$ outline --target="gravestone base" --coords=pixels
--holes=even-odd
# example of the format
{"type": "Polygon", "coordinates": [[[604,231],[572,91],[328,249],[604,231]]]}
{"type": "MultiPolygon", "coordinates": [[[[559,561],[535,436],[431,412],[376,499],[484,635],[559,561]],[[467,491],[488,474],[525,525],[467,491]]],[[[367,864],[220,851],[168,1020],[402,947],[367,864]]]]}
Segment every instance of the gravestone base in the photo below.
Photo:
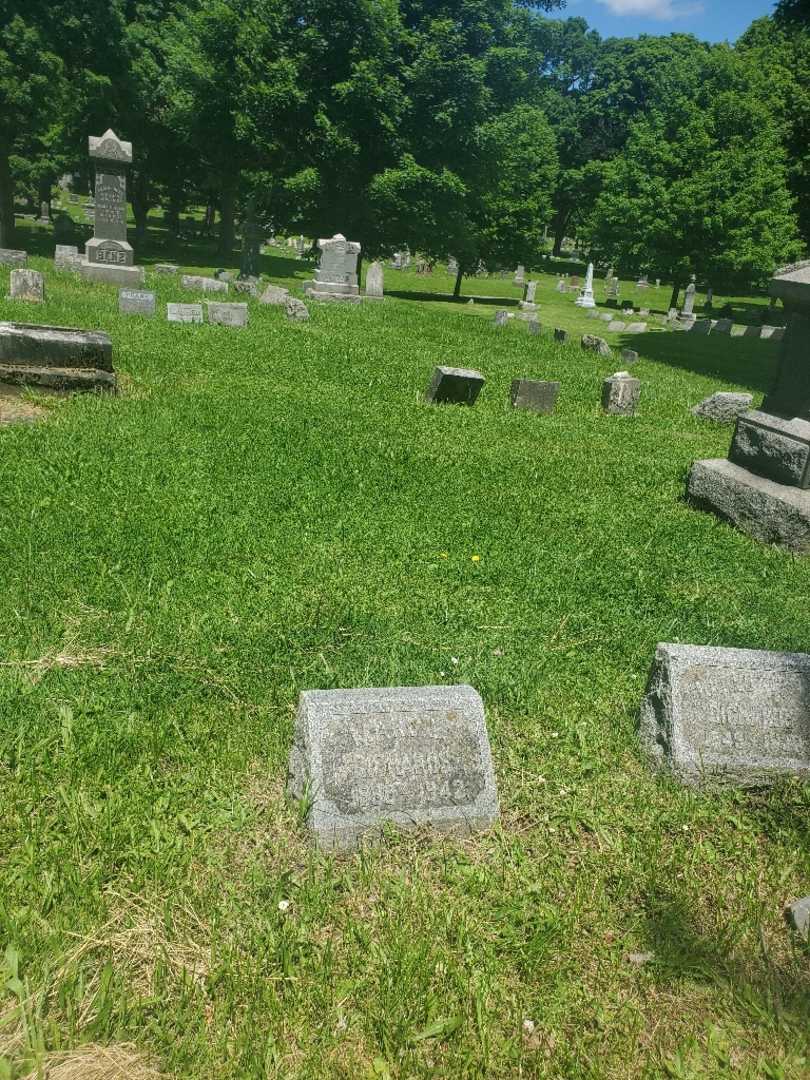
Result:
{"type": "Polygon", "coordinates": [[[117,386],[115,373],[94,369],[61,368],[48,366],[44,367],[0,364],[0,383],[24,386],[35,386],[47,389],[67,391],[103,391],[116,392],[117,386]]]}
{"type": "Polygon", "coordinates": [[[99,331],[83,331],[70,328],[3,322],[0,325],[0,381],[18,385],[33,385],[62,390],[116,390],[116,379],[112,363],[112,342],[108,335],[99,331]]]}
{"type": "Polygon", "coordinates": [[[304,296],[313,300],[334,301],[340,301],[352,303],[359,303],[368,298],[359,293],[358,285],[332,282],[327,283],[311,280],[304,283],[304,296]]]}
{"type": "Polygon", "coordinates": [[[760,542],[777,544],[799,553],[810,553],[810,491],[782,484],[755,474],[725,459],[707,459],[693,462],[687,482],[687,496],[697,507],[717,514],[760,542]]]}
{"type": "Polygon", "coordinates": [[[90,262],[85,260],[80,267],[80,273],[85,280],[134,287],[145,282],[145,272],[143,267],[137,266],[114,266],[90,262]]]}

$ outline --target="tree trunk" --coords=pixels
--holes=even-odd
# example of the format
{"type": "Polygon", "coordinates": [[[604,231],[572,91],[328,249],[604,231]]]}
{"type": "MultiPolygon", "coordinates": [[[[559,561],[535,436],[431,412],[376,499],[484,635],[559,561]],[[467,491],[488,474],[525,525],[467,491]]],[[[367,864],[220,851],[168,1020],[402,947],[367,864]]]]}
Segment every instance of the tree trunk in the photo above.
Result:
{"type": "Polygon", "coordinates": [[[453,295],[454,299],[459,299],[461,294],[461,288],[463,273],[461,266],[459,266],[456,277],[453,295]]]}
{"type": "Polygon", "coordinates": [[[235,217],[236,185],[234,177],[227,177],[223,181],[220,199],[220,228],[217,255],[224,258],[230,257],[233,251],[235,232],[234,221],[235,217]]]}
{"type": "Polygon", "coordinates": [[[14,213],[14,191],[10,168],[8,147],[0,143],[0,247],[13,247],[15,234],[14,213]]]}
{"type": "Polygon", "coordinates": [[[552,251],[553,257],[558,257],[561,255],[563,239],[564,239],[571,216],[571,208],[561,208],[557,210],[552,227],[554,236],[554,241],[552,251]]]}
{"type": "Polygon", "coordinates": [[[136,230],[136,236],[139,241],[143,241],[146,237],[148,214],[150,207],[149,200],[148,185],[145,174],[140,171],[135,175],[131,190],[131,199],[136,230]]]}
{"type": "Polygon", "coordinates": [[[680,291],[681,286],[679,282],[675,281],[673,285],[673,289],[672,294],[670,300],[670,308],[677,308],[680,291]]]}
{"type": "Polygon", "coordinates": [[[183,209],[183,203],[180,191],[169,191],[168,204],[166,218],[166,222],[169,233],[172,237],[176,238],[180,230],[180,216],[183,209]]]}

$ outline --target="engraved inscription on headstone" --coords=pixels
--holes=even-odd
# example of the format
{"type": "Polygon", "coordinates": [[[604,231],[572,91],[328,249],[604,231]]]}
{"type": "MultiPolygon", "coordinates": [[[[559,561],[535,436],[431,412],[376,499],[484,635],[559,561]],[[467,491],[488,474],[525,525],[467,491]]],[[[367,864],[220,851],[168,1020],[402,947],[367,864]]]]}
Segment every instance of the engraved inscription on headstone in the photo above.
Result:
{"type": "Polygon", "coordinates": [[[171,322],[192,323],[203,323],[203,311],[202,304],[167,303],[167,320],[171,322]]]}
{"type": "Polygon", "coordinates": [[[347,849],[355,846],[364,834],[390,821],[405,829],[428,824],[440,830],[465,833],[490,826],[498,817],[498,803],[482,700],[470,686],[426,687],[317,691],[305,691],[300,696],[293,747],[290,758],[290,792],[309,801],[308,823],[322,849],[347,849]]]}
{"type": "Polygon", "coordinates": [[[126,191],[126,168],[132,161],[132,147],[130,143],[120,141],[111,129],[102,136],[89,138],[89,152],[95,163],[95,196],[94,237],[84,246],[89,263],[116,267],[133,266],[134,253],[127,240],[126,191]]]}
{"type": "Polygon", "coordinates": [[[120,289],[119,294],[119,314],[134,314],[150,316],[155,314],[156,297],[154,292],[142,290],[120,289]]]}
{"type": "Polygon", "coordinates": [[[683,783],[694,785],[713,780],[755,787],[785,775],[810,776],[810,655],[661,643],[657,648],[640,717],[640,733],[643,747],[656,764],[670,769],[683,783]]]}
{"type": "Polygon", "coordinates": [[[243,327],[247,325],[248,319],[248,305],[244,303],[207,302],[208,314],[208,322],[212,324],[219,324],[234,327],[243,327]]]}

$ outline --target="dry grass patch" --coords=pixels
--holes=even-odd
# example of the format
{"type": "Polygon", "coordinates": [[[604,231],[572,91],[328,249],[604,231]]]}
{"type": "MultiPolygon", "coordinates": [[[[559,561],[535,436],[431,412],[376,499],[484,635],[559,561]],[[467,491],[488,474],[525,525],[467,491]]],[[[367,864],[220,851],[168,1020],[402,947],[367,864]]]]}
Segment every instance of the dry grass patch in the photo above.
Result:
{"type": "Polygon", "coordinates": [[[108,1046],[90,1044],[67,1051],[47,1054],[36,1066],[20,1080],[161,1080],[165,1075],[152,1066],[144,1056],[131,1044],[119,1044],[108,1046]]]}

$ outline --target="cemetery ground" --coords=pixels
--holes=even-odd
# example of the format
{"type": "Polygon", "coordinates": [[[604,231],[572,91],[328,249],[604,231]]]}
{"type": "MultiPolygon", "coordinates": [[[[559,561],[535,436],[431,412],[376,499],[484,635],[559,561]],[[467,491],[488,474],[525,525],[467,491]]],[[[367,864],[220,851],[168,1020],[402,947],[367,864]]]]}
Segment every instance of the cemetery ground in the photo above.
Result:
{"type": "MultiPolygon", "coordinates": [[[[600,414],[601,379],[624,365],[530,333],[521,321],[494,328],[495,305],[448,303],[450,277],[387,272],[384,303],[312,305],[309,323],[288,323],[283,309],[251,302],[248,328],[167,324],[166,301],[201,299],[148,268],[171,255],[190,272],[212,273],[212,256],[138,250],[159,303],[154,320],[118,315],[116,288],[53,272],[44,257],[28,263],[47,272],[45,304],[0,302],[0,319],[106,330],[112,337],[121,393],[56,398],[25,392],[44,420],[0,427],[2,587],[0,609],[0,1078],[87,1076],[92,1062],[107,1076],[226,1077],[807,1077],[810,1058],[810,953],[785,931],[782,905],[809,890],[810,789],[788,782],[766,793],[696,793],[653,775],[639,755],[636,715],[657,641],[810,651],[810,561],[764,546],[683,502],[685,472],[693,459],[726,456],[732,429],[695,419],[689,408],[716,390],[766,391],[777,351],[773,342],[654,332],[629,337],[604,332],[541,277],[539,321],[638,349],[642,402],[633,419],[600,414]],[[430,834],[394,835],[347,857],[316,854],[283,788],[297,697],[303,688],[471,683],[484,697],[503,816],[492,832],[457,841],[430,834]],[[475,408],[429,407],[420,399],[434,366],[446,363],[480,369],[488,379],[475,408]],[[511,410],[508,387],[517,376],[559,379],[563,388],[551,417],[511,410]]],[[[261,261],[274,283],[301,285],[311,267],[277,254],[261,261]]],[[[465,281],[465,292],[519,299],[517,287],[495,278],[465,281]]]]}

